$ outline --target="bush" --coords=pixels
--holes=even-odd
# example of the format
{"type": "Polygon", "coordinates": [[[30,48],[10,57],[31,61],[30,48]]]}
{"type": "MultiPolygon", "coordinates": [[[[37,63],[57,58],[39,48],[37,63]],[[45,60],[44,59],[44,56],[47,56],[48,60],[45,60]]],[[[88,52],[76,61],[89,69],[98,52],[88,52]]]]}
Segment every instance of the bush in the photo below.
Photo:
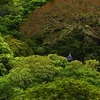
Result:
{"type": "Polygon", "coordinates": [[[0,54],[9,54],[13,55],[13,53],[11,51],[9,46],[7,42],[4,41],[3,37],[0,36],[0,54]]]}
{"type": "MultiPolygon", "coordinates": [[[[9,63],[12,69],[8,72],[10,73],[6,75],[4,77],[6,76],[6,80],[8,81],[8,87],[11,86],[10,88],[13,89],[4,97],[8,100],[23,100],[21,99],[28,100],[58,100],[56,99],[65,100],[98,100],[100,93],[99,86],[100,88],[100,73],[93,69],[89,67],[87,67],[81,62],[76,60],[71,62],[71,64],[70,65],[66,65],[66,66],[64,69],[58,62],[54,63],[55,59],[56,61],[63,58],[60,56],[60,59],[58,55],[55,56],[51,54],[47,56],[42,56],[36,55],[25,57],[17,57],[14,59],[10,60],[10,62],[9,63]],[[8,98],[6,97],[12,93],[8,98]],[[60,65],[59,66],[57,65],[56,64],[56,63],[60,65]]],[[[6,83],[3,88],[1,90],[6,88],[6,83]]],[[[62,62],[63,60],[63,59],[60,61],[62,62]]],[[[4,94],[5,96],[7,92],[4,94]]],[[[1,94],[2,96],[3,97],[3,94],[1,94]]]]}
{"type": "Polygon", "coordinates": [[[33,55],[35,56],[23,57],[16,57],[15,60],[10,61],[10,65],[13,69],[10,71],[9,76],[10,81],[15,84],[15,82],[17,86],[23,88],[27,88],[29,86],[37,84],[44,82],[46,82],[53,81],[54,79],[57,75],[57,73],[60,73],[59,70],[56,69],[52,63],[52,60],[46,56],[42,57],[43,56],[33,55]],[[29,82],[29,84],[26,83],[29,82]]]}
{"type": "Polygon", "coordinates": [[[5,67],[1,62],[0,64],[0,76],[2,76],[6,74],[7,73],[7,69],[5,67]]]}
{"type": "MultiPolygon", "coordinates": [[[[18,100],[23,100],[21,99],[28,100],[98,100],[100,97],[100,89],[96,89],[98,88],[94,86],[89,84],[89,83],[83,81],[72,79],[61,79],[63,80],[58,80],[51,83],[46,84],[42,84],[32,88],[27,89],[26,91],[21,94],[20,94],[20,99],[18,100]]],[[[17,100],[19,97],[19,96],[16,96],[16,97],[11,100],[17,100]]]]}
{"type": "Polygon", "coordinates": [[[84,66],[85,65],[81,62],[77,60],[75,60],[71,62],[70,67],[70,68],[74,70],[77,69],[78,69],[84,66]]]}
{"type": "Polygon", "coordinates": [[[49,54],[48,56],[53,62],[54,66],[61,67],[65,67],[67,64],[67,58],[60,56],[59,56],[56,54],[49,54]]]}
{"type": "Polygon", "coordinates": [[[14,90],[13,92],[13,88],[9,82],[6,77],[0,77],[0,100],[7,100],[12,97],[14,90]]]}
{"type": "Polygon", "coordinates": [[[100,63],[98,62],[100,61],[94,60],[88,60],[86,61],[85,62],[85,66],[88,67],[92,68],[93,69],[97,69],[100,63]]]}
{"type": "Polygon", "coordinates": [[[10,70],[9,62],[12,58],[13,60],[13,52],[11,51],[9,46],[8,43],[4,42],[3,38],[0,36],[0,63],[2,63],[8,71],[9,70],[10,70]]]}
{"type": "Polygon", "coordinates": [[[24,89],[28,87],[32,84],[32,78],[33,80],[31,72],[32,71],[28,68],[21,68],[23,67],[19,68],[20,67],[13,69],[12,69],[8,75],[7,77],[10,82],[11,83],[13,87],[19,87],[24,89]]]}
{"type": "Polygon", "coordinates": [[[11,50],[14,54],[15,58],[17,56],[28,56],[33,54],[33,50],[24,42],[23,42],[20,40],[13,38],[9,36],[6,36],[5,39],[6,42],[8,43],[11,50]]]}

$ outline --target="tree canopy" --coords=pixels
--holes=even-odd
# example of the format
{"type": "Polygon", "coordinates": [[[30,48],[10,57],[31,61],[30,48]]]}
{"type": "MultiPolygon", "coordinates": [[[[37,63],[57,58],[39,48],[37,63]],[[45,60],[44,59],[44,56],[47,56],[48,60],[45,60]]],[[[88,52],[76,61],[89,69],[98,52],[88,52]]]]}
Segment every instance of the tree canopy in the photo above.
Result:
{"type": "Polygon", "coordinates": [[[56,0],[1,0],[0,3],[0,100],[99,100],[100,98],[100,40],[100,16],[99,9],[100,4],[98,0],[56,0]],[[70,62],[67,61],[67,57],[70,52],[74,59],[70,62]]]}

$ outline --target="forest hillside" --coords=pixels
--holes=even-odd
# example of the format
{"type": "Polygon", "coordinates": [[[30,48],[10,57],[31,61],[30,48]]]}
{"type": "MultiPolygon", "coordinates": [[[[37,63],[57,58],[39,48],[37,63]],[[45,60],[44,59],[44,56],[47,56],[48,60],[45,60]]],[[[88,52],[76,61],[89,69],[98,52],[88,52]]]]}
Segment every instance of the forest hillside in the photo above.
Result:
{"type": "Polygon", "coordinates": [[[100,0],[91,0],[93,1],[87,0],[0,0],[0,100],[100,100],[100,0]],[[66,58],[70,52],[73,58],[71,62],[66,58]]]}
{"type": "Polygon", "coordinates": [[[81,60],[93,58],[100,59],[98,56],[99,54],[100,56],[100,51],[97,50],[100,49],[99,43],[100,45],[100,1],[98,0],[57,0],[53,0],[40,8],[40,9],[35,10],[29,17],[29,18],[21,27],[21,29],[27,37],[29,37],[36,41],[38,40],[38,44],[42,47],[41,48],[39,47],[40,52],[36,51],[35,53],[42,54],[55,53],[65,56],[69,54],[67,53],[71,53],[74,55],[75,59],[77,59],[81,60]]]}

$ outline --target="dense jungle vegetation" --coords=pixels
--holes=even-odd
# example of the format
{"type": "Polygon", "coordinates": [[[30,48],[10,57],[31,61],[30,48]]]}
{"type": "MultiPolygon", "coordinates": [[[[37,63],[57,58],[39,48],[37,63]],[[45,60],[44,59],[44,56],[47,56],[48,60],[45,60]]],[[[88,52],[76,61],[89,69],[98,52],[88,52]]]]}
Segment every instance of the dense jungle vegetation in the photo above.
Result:
{"type": "Polygon", "coordinates": [[[0,100],[100,100],[100,1],[98,0],[39,0],[0,0],[0,100]],[[71,63],[67,61],[67,57],[70,52],[73,56],[73,60],[71,63]]]}

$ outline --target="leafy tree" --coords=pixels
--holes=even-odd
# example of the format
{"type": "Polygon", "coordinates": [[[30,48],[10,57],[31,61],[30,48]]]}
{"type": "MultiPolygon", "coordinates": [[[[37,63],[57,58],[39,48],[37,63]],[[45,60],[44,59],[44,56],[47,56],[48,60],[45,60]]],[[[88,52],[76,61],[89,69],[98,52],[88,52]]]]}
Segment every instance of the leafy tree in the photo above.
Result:
{"type": "Polygon", "coordinates": [[[53,62],[54,66],[60,67],[64,67],[63,68],[67,65],[68,61],[67,63],[67,58],[60,56],[59,56],[56,54],[49,54],[48,56],[53,62]]]}
{"type": "Polygon", "coordinates": [[[8,35],[9,36],[5,36],[4,38],[7,43],[8,43],[11,50],[14,54],[15,58],[17,56],[28,56],[34,54],[33,50],[27,45],[28,44],[22,41],[12,37],[8,35]]]}
{"type": "Polygon", "coordinates": [[[43,100],[43,99],[50,100],[60,99],[73,100],[79,100],[80,97],[82,100],[86,99],[90,99],[92,100],[100,98],[100,89],[99,91],[100,83],[100,74],[97,70],[90,67],[89,64],[88,62],[88,67],[86,67],[86,65],[81,62],[76,60],[71,62],[70,64],[67,62],[65,57],[59,56],[55,54],[50,54],[47,56],[42,56],[36,55],[25,57],[17,57],[14,59],[9,61],[9,63],[12,69],[11,69],[7,75],[2,78],[6,81],[4,85],[4,82],[1,78],[1,82],[0,84],[3,84],[3,86],[4,87],[0,88],[1,91],[6,88],[6,85],[8,86],[7,89],[12,88],[8,91],[4,92],[1,93],[1,98],[7,99],[10,100],[20,100],[24,99],[43,100]],[[64,63],[64,66],[66,67],[63,67],[62,63],[64,63]]]}
{"type": "Polygon", "coordinates": [[[83,81],[72,79],[61,79],[63,80],[58,80],[51,83],[39,85],[39,86],[27,89],[27,90],[18,96],[17,96],[14,98],[12,99],[15,100],[19,99],[19,100],[24,99],[42,100],[44,99],[49,100],[55,100],[59,99],[64,100],[79,100],[79,99],[83,100],[88,99],[90,100],[99,99],[100,95],[100,93],[99,89],[96,89],[98,88],[94,86],[89,84],[89,83],[83,81]],[[20,99],[19,98],[20,96],[20,99]]]}
{"type": "Polygon", "coordinates": [[[7,99],[12,97],[14,90],[13,92],[13,88],[10,83],[8,79],[7,81],[7,78],[5,76],[3,77],[0,76],[0,100],[6,99],[7,100],[7,99]]]}
{"type": "Polygon", "coordinates": [[[8,78],[11,82],[13,86],[17,86],[21,88],[26,89],[28,87],[35,86],[33,85],[39,84],[43,82],[47,82],[53,80],[57,71],[54,67],[51,60],[47,57],[37,56],[31,56],[27,57],[19,57],[15,58],[15,60],[10,61],[10,66],[14,67],[13,68],[10,72],[8,76],[8,78]]]}
{"type": "Polygon", "coordinates": [[[40,1],[36,0],[35,1],[33,0],[27,0],[29,1],[25,0],[22,1],[18,0],[4,0],[0,1],[1,2],[0,9],[0,24],[1,22],[0,26],[1,34],[6,35],[6,34],[10,34],[14,36],[16,38],[21,39],[23,37],[22,33],[21,33],[19,28],[22,23],[26,20],[28,15],[30,15],[33,11],[34,10],[40,7],[46,3],[48,1],[44,0],[38,0],[40,1]],[[7,4],[3,4],[6,2],[7,2],[7,4]]]}
{"type": "MultiPolygon", "coordinates": [[[[6,70],[6,69],[9,70],[10,68],[9,68],[9,64],[8,64],[10,60],[13,59],[13,54],[12,51],[10,49],[9,45],[6,42],[4,42],[3,38],[0,36],[0,63],[2,63],[3,65],[1,65],[1,67],[2,69],[1,69],[1,72],[2,72],[3,70],[6,70]],[[5,68],[7,68],[5,69],[5,68]]],[[[3,74],[3,73],[0,73],[0,74],[3,74]]]]}
{"type": "Polygon", "coordinates": [[[85,61],[86,64],[85,65],[86,67],[90,67],[94,69],[97,69],[100,63],[98,62],[100,61],[94,60],[89,60],[85,61]]]}
{"type": "Polygon", "coordinates": [[[95,62],[94,61],[92,62],[91,60],[90,67],[88,62],[88,67],[81,62],[76,60],[77,61],[73,61],[68,65],[66,66],[64,72],[63,71],[63,76],[71,78],[69,77],[73,77],[75,79],[80,79],[85,81],[93,85],[100,87],[99,82],[100,84],[100,78],[99,80],[100,74],[97,70],[97,69],[91,67],[91,63],[95,62]]]}

